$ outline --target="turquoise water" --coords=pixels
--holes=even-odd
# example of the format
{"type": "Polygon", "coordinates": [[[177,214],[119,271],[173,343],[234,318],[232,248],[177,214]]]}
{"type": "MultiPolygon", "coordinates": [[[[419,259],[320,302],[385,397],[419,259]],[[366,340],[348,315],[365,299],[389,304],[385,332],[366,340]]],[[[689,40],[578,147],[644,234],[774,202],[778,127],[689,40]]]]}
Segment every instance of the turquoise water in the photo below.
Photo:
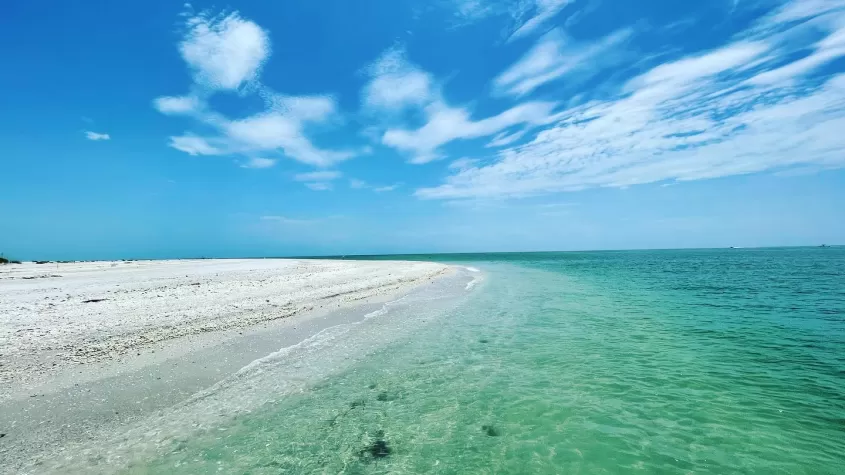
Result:
{"type": "Polygon", "coordinates": [[[220,427],[209,430],[130,470],[135,473],[337,473],[360,474],[382,473],[691,474],[845,474],[845,248],[801,249],[505,254],[411,257],[461,263],[483,270],[484,279],[464,298],[411,330],[297,393],[281,397],[220,427]]]}

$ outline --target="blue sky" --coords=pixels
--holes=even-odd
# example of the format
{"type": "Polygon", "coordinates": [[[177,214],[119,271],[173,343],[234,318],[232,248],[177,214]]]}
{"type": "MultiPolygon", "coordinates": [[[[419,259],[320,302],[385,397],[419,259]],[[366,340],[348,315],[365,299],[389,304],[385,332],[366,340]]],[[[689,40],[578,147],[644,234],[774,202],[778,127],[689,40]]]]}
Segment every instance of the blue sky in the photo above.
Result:
{"type": "Polygon", "coordinates": [[[0,252],[25,259],[334,254],[796,245],[845,242],[845,0],[714,0],[697,2],[606,0],[326,0],[273,2],[12,2],[0,18],[0,139],[0,158],[5,176],[0,188],[0,252]]]}

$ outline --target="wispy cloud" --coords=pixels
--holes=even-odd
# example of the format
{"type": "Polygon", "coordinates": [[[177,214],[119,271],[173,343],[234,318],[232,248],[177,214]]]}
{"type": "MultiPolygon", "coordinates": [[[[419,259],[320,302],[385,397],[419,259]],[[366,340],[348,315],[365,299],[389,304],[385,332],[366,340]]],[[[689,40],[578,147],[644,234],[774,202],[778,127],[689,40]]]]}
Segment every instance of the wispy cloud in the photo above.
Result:
{"type": "Polygon", "coordinates": [[[304,182],[307,181],[329,181],[334,180],[341,177],[343,175],[337,171],[316,171],[318,172],[301,173],[294,176],[295,180],[304,182]]]}
{"type": "Polygon", "coordinates": [[[317,172],[299,173],[294,176],[294,181],[304,182],[305,186],[314,191],[326,191],[334,189],[332,182],[343,175],[337,171],[315,171],[317,172]]]}
{"type": "Polygon", "coordinates": [[[656,66],[623,84],[613,97],[570,107],[528,143],[504,149],[484,165],[459,169],[438,186],[416,190],[421,198],[456,199],[496,198],[583,189],[591,187],[622,187],[668,180],[694,180],[806,166],[829,168],[845,166],[845,135],[836,131],[845,130],[845,76],[817,67],[845,55],[838,45],[845,34],[845,0],[818,2],[792,1],[720,49],[685,56],[656,66]],[[821,36],[798,35],[813,42],[805,45],[812,53],[811,68],[797,56],[781,49],[778,37],[812,18],[821,36]]]}
{"type": "Polygon", "coordinates": [[[366,69],[371,79],[362,91],[362,103],[365,108],[383,112],[400,111],[407,107],[419,107],[430,103],[435,100],[437,96],[431,75],[424,71],[408,61],[406,51],[400,46],[394,46],[386,51],[366,69]]]}
{"type": "Polygon", "coordinates": [[[198,111],[201,107],[200,100],[194,96],[185,96],[173,97],[165,96],[154,99],[154,107],[160,112],[164,114],[172,115],[189,114],[198,111]]]}
{"type": "Polygon", "coordinates": [[[241,168],[261,169],[273,167],[276,163],[276,160],[272,159],[256,157],[252,157],[247,161],[241,164],[241,168]]]}
{"type": "Polygon", "coordinates": [[[359,179],[351,178],[353,179],[349,179],[349,187],[353,189],[364,189],[368,187],[367,183],[364,181],[359,179]]]}
{"type": "Polygon", "coordinates": [[[309,183],[305,183],[306,187],[314,191],[328,191],[333,189],[332,183],[328,182],[313,182],[309,183]]]}
{"type": "Polygon", "coordinates": [[[169,145],[173,148],[181,151],[193,156],[200,155],[221,155],[227,152],[209,143],[208,139],[190,134],[188,135],[171,137],[169,145]]]}
{"type": "Polygon", "coordinates": [[[621,44],[631,36],[631,30],[626,29],[616,32],[590,44],[570,44],[562,30],[556,28],[542,37],[532,49],[520,60],[493,80],[495,88],[501,93],[519,96],[527,94],[544,84],[567,76],[573,73],[579,73],[581,81],[612,63],[618,57],[621,44]]]}
{"type": "Polygon", "coordinates": [[[414,130],[394,122],[381,136],[381,143],[407,153],[410,163],[421,164],[444,158],[438,147],[454,140],[479,138],[494,135],[514,126],[522,125],[528,127],[546,124],[553,120],[556,103],[536,101],[522,103],[491,117],[475,119],[467,108],[449,105],[430,74],[408,60],[406,52],[401,47],[393,47],[386,51],[369,69],[371,80],[364,88],[363,105],[367,109],[390,113],[410,109],[425,117],[425,123],[414,130]]]}
{"type": "Polygon", "coordinates": [[[515,12],[518,26],[509,39],[513,40],[527,36],[538,29],[564,9],[569,4],[574,0],[532,0],[527,2],[522,2],[522,8],[518,8],[515,12]]]}
{"type": "Polygon", "coordinates": [[[455,16],[464,22],[470,23],[492,15],[501,11],[501,6],[496,2],[488,0],[451,0],[451,5],[455,12],[455,16]]]}
{"type": "Polygon", "coordinates": [[[437,101],[425,108],[426,122],[422,127],[414,130],[396,128],[388,130],[383,137],[383,143],[411,154],[410,162],[420,164],[444,158],[438,149],[443,145],[454,140],[487,137],[513,126],[522,125],[534,126],[547,124],[555,120],[554,103],[537,101],[523,103],[494,116],[482,119],[474,120],[467,109],[452,107],[441,101],[437,101]]]}
{"type": "Polygon", "coordinates": [[[394,191],[403,185],[401,184],[403,183],[396,183],[394,184],[385,186],[381,186],[373,188],[373,191],[380,193],[394,191]]]}
{"type": "Polygon", "coordinates": [[[453,12],[458,26],[470,24],[491,17],[509,17],[512,24],[506,33],[510,41],[529,36],[548,24],[568,5],[575,2],[575,0],[441,0],[440,3],[444,4],[453,12]]]}
{"type": "Polygon", "coordinates": [[[513,133],[503,132],[498,134],[489,142],[486,145],[487,148],[499,147],[508,145],[513,143],[522,138],[526,134],[527,130],[519,130],[513,133]]]}
{"type": "Polygon", "coordinates": [[[333,150],[320,148],[314,144],[305,132],[306,126],[328,125],[339,115],[334,98],[328,95],[308,96],[293,96],[276,93],[262,84],[259,79],[261,68],[271,54],[269,34],[255,23],[242,17],[236,11],[223,15],[202,14],[186,18],[184,38],[178,46],[183,58],[193,73],[194,82],[191,86],[191,93],[183,96],[163,96],[153,100],[153,106],[165,115],[188,115],[203,125],[217,131],[217,135],[203,138],[191,133],[170,137],[170,146],[193,155],[241,155],[249,158],[259,154],[285,156],[310,165],[325,167],[356,155],[357,150],[333,150]],[[220,90],[235,90],[242,94],[258,93],[264,99],[265,111],[240,119],[231,119],[209,107],[207,99],[220,90]]]}
{"type": "Polygon", "coordinates": [[[110,140],[110,135],[106,133],[99,133],[91,131],[85,131],[86,138],[93,141],[103,141],[110,140]]]}
{"type": "Polygon", "coordinates": [[[393,191],[399,188],[405,184],[401,182],[395,183],[391,185],[374,185],[370,184],[363,180],[351,178],[348,183],[350,188],[355,189],[362,190],[367,189],[377,193],[381,193],[393,191]]]}
{"type": "Polygon", "coordinates": [[[451,162],[448,167],[450,169],[457,170],[461,170],[473,167],[479,163],[479,159],[464,158],[460,158],[451,162]]]}

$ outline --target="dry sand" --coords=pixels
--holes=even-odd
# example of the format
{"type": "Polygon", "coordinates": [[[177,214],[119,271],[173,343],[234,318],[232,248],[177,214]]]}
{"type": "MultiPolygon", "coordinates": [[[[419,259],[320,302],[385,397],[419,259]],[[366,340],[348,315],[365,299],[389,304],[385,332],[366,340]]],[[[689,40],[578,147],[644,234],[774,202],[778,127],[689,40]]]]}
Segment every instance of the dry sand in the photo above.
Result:
{"type": "Polygon", "coordinates": [[[7,265],[0,267],[0,402],[38,396],[67,387],[111,376],[125,369],[143,367],[211,345],[217,345],[252,329],[281,319],[302,318],[306,315],[399,294],[449,271],[441,264],[379,261],[267,260],[186,260],[7,265]]]}

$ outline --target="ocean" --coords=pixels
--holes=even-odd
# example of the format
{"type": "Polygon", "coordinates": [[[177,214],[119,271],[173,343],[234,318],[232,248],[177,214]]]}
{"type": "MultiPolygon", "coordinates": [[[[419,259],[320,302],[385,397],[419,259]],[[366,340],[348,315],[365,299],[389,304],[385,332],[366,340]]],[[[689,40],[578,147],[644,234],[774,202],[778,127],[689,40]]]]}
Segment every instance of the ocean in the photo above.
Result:
{"type": "Polygon", "coordinates": [[[404,258],[454,263],[481,271],[460,298],[401,302],[381,309],[360,326],[322,343],[325,358],[313,353],[306,359],[278,360],[280,371],[265,370],[263,381],[291,378],[293,369],[317,376],[233,419],[175,444],[153,459],[134,464],[129,473],[278,473],[575,474],[845,474],[845,248],[807,248],[441,255],[400,256],[404,258]]]}

